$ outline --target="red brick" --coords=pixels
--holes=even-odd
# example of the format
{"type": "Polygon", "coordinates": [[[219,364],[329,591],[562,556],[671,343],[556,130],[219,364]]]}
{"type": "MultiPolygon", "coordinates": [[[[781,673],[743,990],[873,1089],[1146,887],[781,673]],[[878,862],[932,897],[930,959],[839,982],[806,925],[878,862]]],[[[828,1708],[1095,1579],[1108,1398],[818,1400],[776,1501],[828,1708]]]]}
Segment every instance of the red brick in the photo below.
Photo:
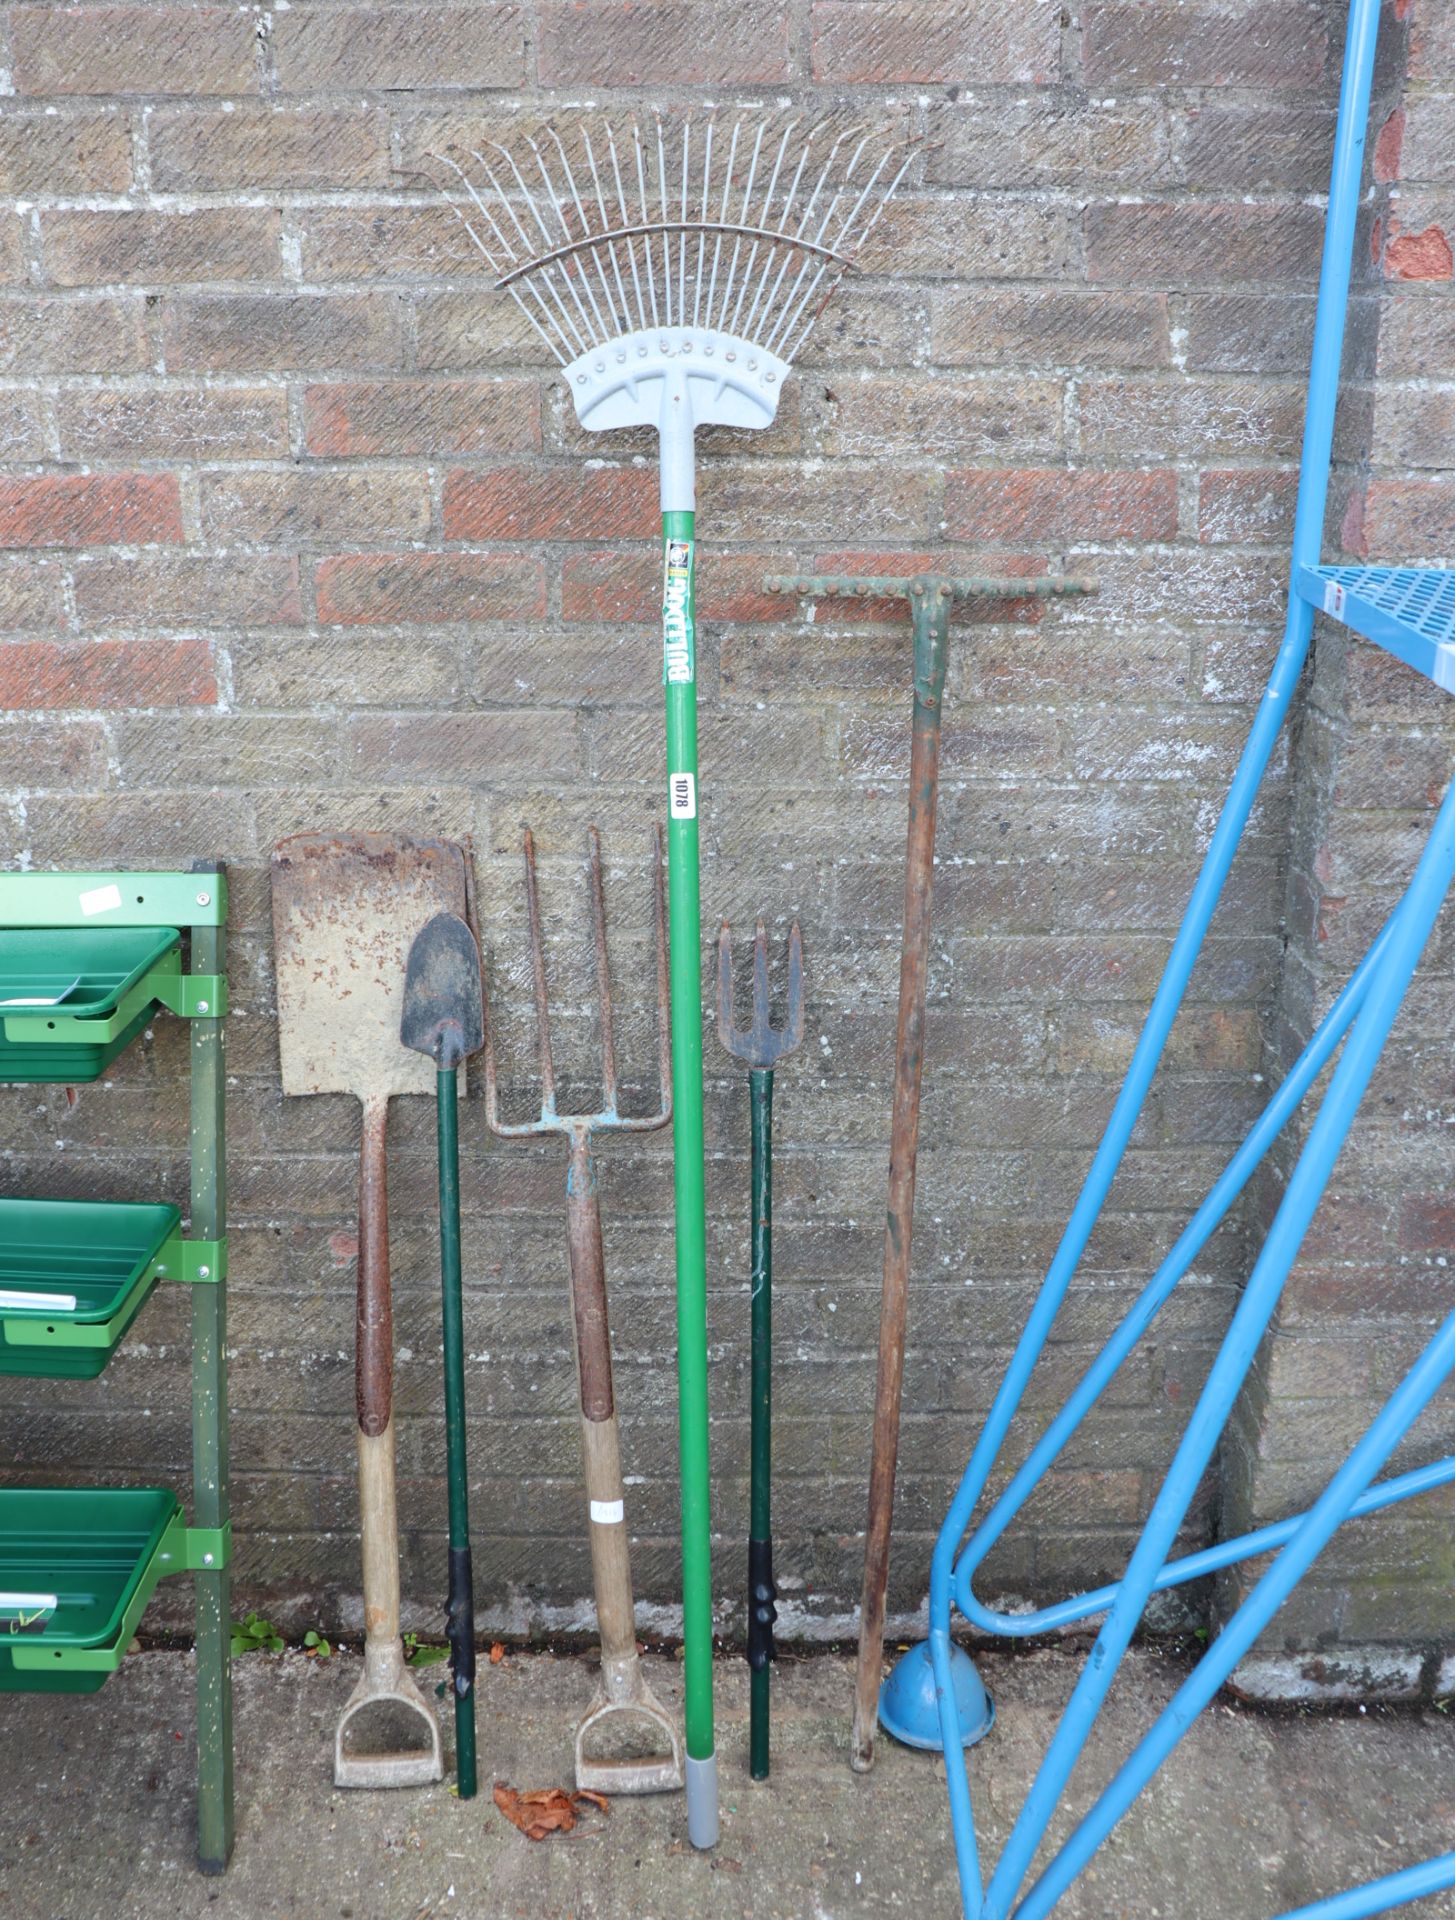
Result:
{"type": "Polygon", "coordinates": [[[770,84],[788,79],[788,11],[765,0],[742,0],[732,8],[670,0],[573,0],[567,5],[545,0],[539,9],[539,73],[544,86],[701,85],[770,84]]]}
{"type": "Polygon", "coordinates": [[[16,719],[0,726],[0,788],[38,790],[72,789],[89,794],[108,785],[106,729],[94,721],[58,723],[16,719]]]}
{"type": "Polygon", "coordinates": [[[301,616],[297,560],[277,554],[227,557],[156,552],[132,557],[110,556],[76,564],[74,588],[78,615],[84,625],[120,622],[139,627],[204,627],[296,623],[301,616]]]}
{"type": "Polygon", "coordinates": [[[0,120],[0,192],[13,195],[54,195],[125,191],[132,179],[132,132],[125,114],[111,110],[60,116],[42,112],[12,113],[0,120]]]}
{"type": "Polygon", "coordinates": [[[282,387],[129,387],[114,385],[61,389],[54,399],[63,458],[82,460],[148,459],[161,461],[281,457],[288,453],[287,395],[282,387]]]}
{"type": "Polygon", "coordinates": [[[396,298],[383,294],[221,294],[166,299],[163,311],[164,349],[169,370],[279,371],[284,370],[387,369],[399,364],[403,353],[403,323],[396,298]]]}
{"type": "Polygon", "coordinates": [[[269,209],[228,207],[180,213],[156,213],[144,211],[48,212],[42,214],[42,250],[48,276],[57,284],[75,286],[121,282],[176,283],[278,278],[280,270],[279,218],[269,209]]]}
{"type": "Polygon", "coordinates": [[[73,6],[36,5],[13,8],[10,14],[15,88],[25,94],[235,95],[259,92],[254,14],[246,7],[73,6]]]}
{"type": "Polygon", "coordinates": [[[540,562],[520,554],[409,553],[333,556],[316,567],[319,620],[345,624],[391,624],[540,618],[545,612],[545,576],[540,562]]]}
{"type": "Polygon", "coordinates": [[[91,297],[69,298],[26,295],[0,304],[0,373],[29,376],[56,373],[87,372],[127,373],[144,370],[150,363],[144,304],[140,297],[91,297]]]}
{"type": "Polygon", "coordinates": [[[14,547],[37,546],[84,546],[181,541],[180,491],[175,474],[126,474],[44,475],[0,480],[0,545],[14,547]]]}
{"type": "Polygon", "coordinates": [[[387,455],[492,454],[537,452],[541,446],[540,391],[534,380],[504,378],[496,380],[441,380],[413,379],[309,385],[303,395],[305,440],[309,453],[333,457],[387,455]]]}
{"type": "Polygon", "coordinates": [[[1198,516],[1199,539],[1204,542],[1282,543],[1291,537],[1298,475],[1295,471],[1248,468],[1204,472],[1200,478],[1198,516]]]}
{"type": "Polygon", "coordinates": [[[1390,112],[1381,127],[1375,141],[1372,163],[1373,178],[1380,183],[1389,183],[1398,180],[1406,122],[1405,108],[1399,107],[1390,112]]]}
{"type": "Polygon", "coordinates": [[[1327,57],[1327,39],[1320,11],[1311,6],[1267,0],[1255,10],[1213,11],[1190,5],[1115,5],[1090,7],[1084,16],[1083,63],[1087,84],[1094,87],[1163,87],[1194,88],[1236,86],[1267,92],[1314,88],[1323,78],[1327,57]]]}
{"type": "Polygon", "coordinates": [[[1108,367],[1156,367],[1170,365],[1170,327],[1165,293],[1115,293],[1063,288],[1014,289],[946,288],[934,291],[931,302],[931,358],[941,365],[1108,367]]]}
{"type": "Polygon", "coordinates": [[[443,494],[444,534],[447,540],[586,540],[637,535],[649,539],[660,526],[659,483],[656,468],[588,468],[576,462],[565,468],[507,466],[480,470],[458,468],[447,475],[443,494]]]}
{"type": "Polygon", "coordinates": [[[811,9],[813,78],[822,83],[923,84],[1046,84],[1060,77],[1060,22],[1055,7],[1002,0],[969,8],[900,0],[817,0],[811,9]]]}
{"type": "Polygon", "coordinates": [[[1414,233],[1395,232],[1391,221],[1391,235],[1384,249],[1384,269],[1389,278],[1400,280],[1437,281],[1451,279],[1455,263],[1450,243],[1441,227],[1433,223],[1414,233]]]}
{"type": "Polygon", "coordinates": [[[148,134],[153,187],[163,191],[259,189],[361,188],[390,183],[389,121],[383,109],[361,104],[347,109],[323,110],[256,109],[157,112],[150,117],[148,134]]]}
{"type": "Polygon", "coordinates": [[[1215,286],[1228,282],[1254,282],[1264,285],[1311,283],[1316,274],[1323,229],[1322,212],[1311,206],[1264,206],[1148,203],[1091,206],[1085,216],[1088,278],[1095,281],[1129,285],[1215,286]]]}
{"type": "Polygon", "coordinates": [[[163,640],[129,639],[69,642],[35,641],[0,645],[0,708],[121,710],[213,705],[218,695],[210,643],[199,639],[163,640]]]}
{"type": "Polygon", "coordinates": [[[1300,447],[1304,413],[1304,384],[1252,378],[1212,379],[1175,374],[1172,378],[1083,379],[1077,387],[1080,428],[1079,445],[1082,455],[1125,462],[1164,459],[1174,462],[1191,457],[1204,462],[1252,457],[1267,461],[1296,457],[1300,447]]]}
{"type": "Polygon", "coordinates": [[[405,91],[424,88],[504,88],[521,86],[525,79],[525,25],[521,7],[478,3],[465,6],[305,6],[277,12],[273,17],[274,50],[280,87],[287,91],[364,90],[405,91]]]}
{"type": "Polygon", "coordinates": [[[557,367],[553,355],[507,290],[483,287],[465,292],[423,292],[415,297],[416,363],[423,370],[457,370],[473,374],[483,367],[533,365],[557,367]]]}
{"type": "Polygon", "coordinates": [[[429,532],[430,514],[427,477],[423,472],[371,469],[341,472],[293,467],[283,471],[268,470],[204,475],[201,483],[203,536],[221,545],[233,541],[287,546],[422,540],[429,532]]]}
{"type": "Polygon", "coordinates": [[[929,537],[935,517],[937,486],[934,471],[899,468],[886,463],[863,469],[831,462],[814,472],[789,462],[704,465],[698,475],[699,522],[718,539],[755,542],[769,536],[778,541],[921,542],[929,537]]]}
{"type": "Polygon", "coordinates": [[[1173,473],[1122,471],[1103,472],[1048,469],[1011,472],[963,470],[946,474],[945,527],[951,538],[1021,541],[1112,540],[1167,540],[1177,532],[1177,484],[1173,473]]]}

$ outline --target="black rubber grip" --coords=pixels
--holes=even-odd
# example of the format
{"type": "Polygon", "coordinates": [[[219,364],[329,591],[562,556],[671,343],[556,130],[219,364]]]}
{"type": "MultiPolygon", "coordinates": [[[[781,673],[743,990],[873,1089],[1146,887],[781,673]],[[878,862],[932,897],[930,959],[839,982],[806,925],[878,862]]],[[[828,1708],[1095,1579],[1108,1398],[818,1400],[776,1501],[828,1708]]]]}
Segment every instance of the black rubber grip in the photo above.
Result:
{"type": "Polygon", "coordinates": [[[446,1629],[454,1691],[459,1698],[467,1697],[473,1689],[476,1662],[471,1551],[468,1547],[449,1549],[449,1594],[446,1612],[446,1629]]]}
{"type": "Polygon", "coordinates": [[[750,1669],[761,1670],[776,1657],[773,1628],[777,1617],[776,1602],[777,1592],[772,1573],[772,1540],[756,1540],[749,1538],[748,1545],[749,1600],[747,1647],[750,1669]]]}

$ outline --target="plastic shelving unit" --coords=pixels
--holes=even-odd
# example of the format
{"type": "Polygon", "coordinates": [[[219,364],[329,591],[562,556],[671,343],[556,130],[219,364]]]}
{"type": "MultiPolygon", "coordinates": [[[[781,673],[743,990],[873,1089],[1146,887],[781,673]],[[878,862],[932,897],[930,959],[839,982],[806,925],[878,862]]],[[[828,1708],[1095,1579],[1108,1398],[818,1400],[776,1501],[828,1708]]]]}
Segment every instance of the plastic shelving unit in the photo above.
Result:
{"type": "Polygon", "coordinates": [[[0,1083],[72,1083],[96,1080],[162,1009],[190,1020],[190,1228],[184,1236],[180,1208],[167,1203],[0,1198],[0,1376],[96,1378],[158,1284],[191,1285],[193,1474],[191,1523],[175,1491],[156,1488],[0,1488],[0,1692],[94,1693],[119,1666],[151,1594],[162,1577],[190,1571],[196,1586],[199,1867],[222,1872],[232,1848],[233,1811],[228,1462],[225,1362],[226,1273],[223,1074],[226,878],[215,862],[186,873],[0,873],[0,1083]]]}

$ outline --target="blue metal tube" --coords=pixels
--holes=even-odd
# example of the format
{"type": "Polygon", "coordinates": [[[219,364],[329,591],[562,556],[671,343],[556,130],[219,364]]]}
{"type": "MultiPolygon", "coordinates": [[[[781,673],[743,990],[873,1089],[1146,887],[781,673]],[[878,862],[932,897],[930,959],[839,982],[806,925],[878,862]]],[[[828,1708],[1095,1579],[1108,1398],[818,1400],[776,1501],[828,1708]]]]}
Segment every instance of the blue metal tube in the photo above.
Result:
{"type": "Polygon", "coordinates": [[[1387,922],[1249,1133],[1152,1278],[966,1546],[956,1565],[954,1595],[964,1617],[984,1630],[1013,1637],[1030,1637],[1102,1609],[1078,1598],[1025,1615],[1007,1615],[978,1602],[969,1585],[974,1574],[1190,1266],[1338,1046],[1359,1011],[1388,936],[1387,922]]]}
{"type": "MultiPolygon", "coordinates": [[[[1092,1725],[1271,1316],[1455,872],[1455,785],[1451,784],[1389,932],[1386,956],[1348,1039],[1209,1376],[1100,1633],[1019,1816],[987,1893],[987,1912],[1006,1915],[1092,1725]]],[[[1158,1722],[1016,1912],[1017,1920],[1041,1920],[1286,1596],[1448,1372],[1455,1355],[1455,1318],[1452,1314],[1300,1525],[1292,1542],[1246,1600],[1158,1722]]]]}
{"type": "MultiPolygon", "coordinates": [[[[1216,1572],[1230,1565],[1272,1551],[1292,1539],[1308,1513],[1301,1513],[1164,1564],[1150,1591],[1162,1592],[1216,1572]]],[[[1412,1470],[1368,1490],[1351,1507],[1347,1519],[1363,1518],[1455,1481],[1455,1455],[1412,1470]]],[[[1039,1632],[1055,1631],[1111,1608],[1122,1583],[1114,1582],[1025,1616],[1003,1616],[977,1606],[977,1614],[999,1622],[1010,1619],[1012,1627],[998,1625],[995,1631],[1006,1636],[1019,1629],[1022,1619],[1037,1622],[1039,1632]]],[[[956,1599],[959,1604],[965,1576],[957,1569],[956,1599]]]]}
{"type": "Polygon", "coordinates": [[[1278,1920],[1373,1920],[1396,1907],[1455,1886],[1455,1852],[1398,1871],[1359,1887],[1286,1913],[1278,1920]]]}

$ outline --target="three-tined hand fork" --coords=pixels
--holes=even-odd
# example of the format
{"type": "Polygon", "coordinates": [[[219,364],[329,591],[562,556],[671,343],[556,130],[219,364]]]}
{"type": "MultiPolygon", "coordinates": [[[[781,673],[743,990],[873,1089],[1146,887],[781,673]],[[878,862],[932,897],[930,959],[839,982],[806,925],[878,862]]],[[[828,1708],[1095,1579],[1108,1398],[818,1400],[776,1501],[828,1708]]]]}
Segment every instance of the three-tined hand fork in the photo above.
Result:
{"type": "Polygon", "coordinates": [[[773,1579],[771,1521],[771,1161],[773,1080],[776,1064],[800,1045],[803,1036],[802,941],[796,920],[789,934],[787,1003],[784,1028],[772,1028],[766,933],[761,918],[755,928],[753,976],[753,1019],[747,1030],[734,1025],[730,926],[722,922],[718,953],[718,1036],[723,1049],[749,1066],[752,1165],[751,1178],[751,1471],[748,1555],[748,1657],[750,1669],[750,1776],[761,1781],[769,1775],[769,1664],[775,1656],[773,1637],[777,1592],[773,1579]]]}
{"type": "Polygon", "coordinates": [[[590,890],[601,1035],[602,1107],[591,1113],[569,1114],[558,1111],[533,839],[528,829],[524,837],[525,882],[538,1035],[541,1106],[538,1120],[508,1125],[499,1118],[496,1063],[487,1011],[485,1065],[487,1123],[494,1134],[507,1139],[559,1133],[568,1139],[567,1206],[569,1255],[584,1472],[589,1503],[591,1553],[601,1655],[601,1685],[576,1731],[575,1766],[576,1787],[606,1792],[641,1793],[678,1790],[683,1786],[682,1748],[676,1725],[646,1683],[638,1657],[613,1381],[599,1197],[591,1143],[593,1134],[609,1131],[644,1133],[664,1127],[671,1118],[672,1082],[667,947],[660,830],[652,834],[660,1100],[656,1111],[638,1118],[619,1113],[599,834],[594,826],[588,832],[590,890]],[[592,1758],[587,1751],[589,1738],[625,1714],[658,1730],[669,1750],[646,1757],[592,1758]]]}

